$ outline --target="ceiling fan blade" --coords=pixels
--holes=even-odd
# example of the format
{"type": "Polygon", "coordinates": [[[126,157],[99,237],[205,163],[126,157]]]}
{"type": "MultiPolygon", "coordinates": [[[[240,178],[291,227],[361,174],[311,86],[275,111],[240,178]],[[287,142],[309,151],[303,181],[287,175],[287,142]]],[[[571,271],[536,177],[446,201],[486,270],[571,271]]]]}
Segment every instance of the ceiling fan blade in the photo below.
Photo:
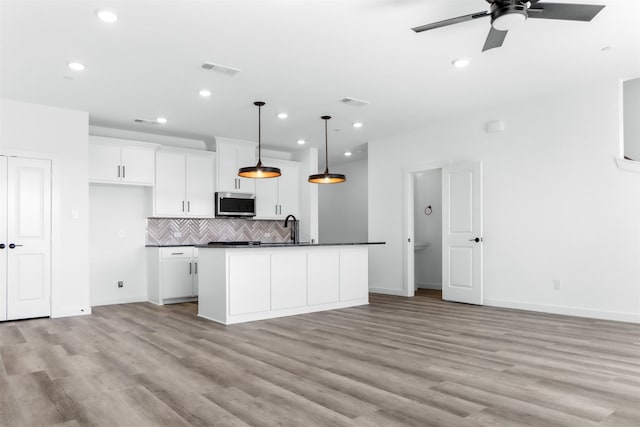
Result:
{"type": "Polygon", "coordinates": [[[462,16],[432,23],[412,28],[413,31],[417,33],[425,31],[459,23],[485,17],[490,16],[490,13],[486,11],[476,13],[462,16]]]}
{"type": "Polygon", "coordinates": [[[494,48],[501,47],[507,35],[508,31],[500,31],[495,29],[491,27],[486,40],[484,46],[482,50],[483,52],[494,48]]]}
{"type": "Polygon", "coordinates": [[[599,5],[577,4],[549,3],[544,2],[542,3],[538,3],[527,10],[529,18],[538,19],[553,19],[562,20],[585,21],[591,21],[605,6],[599,5]]]}

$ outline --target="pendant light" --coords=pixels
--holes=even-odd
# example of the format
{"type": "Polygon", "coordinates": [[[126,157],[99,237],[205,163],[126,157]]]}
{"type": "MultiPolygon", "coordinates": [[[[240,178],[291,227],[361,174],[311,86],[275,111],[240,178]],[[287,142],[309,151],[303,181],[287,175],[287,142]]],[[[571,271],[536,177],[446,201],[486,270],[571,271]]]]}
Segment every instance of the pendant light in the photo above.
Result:
{"type": "Polygon", "coordinates": [[[266,166],[263,166],[261,160],[261,107],[265,105],[265,102],[258,101],[253,103],[258,107],[259,115],[258,138],[258,163],[254,166],[243,167],[239,169],[238,176],[246,178],[273,178],[281,176],[281,172],[279,168],[266,166]]]}
{"type": "Polygon", "coordinates": [[[324,173],[311,175],[309,176],[308,181],[309,183],[322,184],[330,184],[341,183],[346,181],[345,175],[341,174],[330,173],[328,166],[328,145],[327,126],[327,122],[332,116],[323,116],[321,117],[325,122],[325,169],[324,173]]]}

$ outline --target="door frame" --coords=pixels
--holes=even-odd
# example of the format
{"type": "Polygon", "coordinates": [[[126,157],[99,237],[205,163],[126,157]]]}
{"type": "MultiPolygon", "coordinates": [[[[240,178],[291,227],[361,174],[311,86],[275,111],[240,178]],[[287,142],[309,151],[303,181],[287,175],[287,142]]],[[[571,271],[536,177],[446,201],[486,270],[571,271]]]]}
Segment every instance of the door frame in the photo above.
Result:
{"type": "Polygon", "coordinates": [[[427,163],[405,168],[403,168],[403,204],[404,208],[403,217],[404,221],[403,228],[403,289],[402,291],[404,296],[411,297],[415,296],[415,255],[414,251],[415,237],[414,222],[415,218],[414,211],[414,178],[417,173],[433,170],[441,169],[454,163],[450,160],[427,163]]]}

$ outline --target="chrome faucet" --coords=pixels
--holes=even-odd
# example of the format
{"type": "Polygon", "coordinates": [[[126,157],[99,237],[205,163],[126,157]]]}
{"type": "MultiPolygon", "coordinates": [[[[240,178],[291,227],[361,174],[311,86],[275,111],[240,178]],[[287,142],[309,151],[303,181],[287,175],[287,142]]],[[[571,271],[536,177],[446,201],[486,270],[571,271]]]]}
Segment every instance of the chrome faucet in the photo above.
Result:
{"type": "Polygon", "coordinates": [[[298,221],[294,215],[290,214],[285,218],[284,227],[288,227],[288,223],[290,218],[292,219],[291,231],[290,234],[291,238],[291,242],[294,244],[298,244],[299,242],[299,232],[298,221]]]}

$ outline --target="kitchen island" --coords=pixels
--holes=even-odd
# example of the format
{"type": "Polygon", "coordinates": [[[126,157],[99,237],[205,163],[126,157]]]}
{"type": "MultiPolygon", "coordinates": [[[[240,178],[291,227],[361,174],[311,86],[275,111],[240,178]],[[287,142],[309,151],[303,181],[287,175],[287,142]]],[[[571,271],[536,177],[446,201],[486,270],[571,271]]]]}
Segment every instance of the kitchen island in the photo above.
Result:
{"type": "Polygon", "coordinates": [[[291,244],[263,243],[255,246],[239,245],[197,245],[199,252],[199,316],[225,325],[368,304],[368,244],[383,244],[382,242],[366,243],[311,244],[307,243],[291,244]]]}

